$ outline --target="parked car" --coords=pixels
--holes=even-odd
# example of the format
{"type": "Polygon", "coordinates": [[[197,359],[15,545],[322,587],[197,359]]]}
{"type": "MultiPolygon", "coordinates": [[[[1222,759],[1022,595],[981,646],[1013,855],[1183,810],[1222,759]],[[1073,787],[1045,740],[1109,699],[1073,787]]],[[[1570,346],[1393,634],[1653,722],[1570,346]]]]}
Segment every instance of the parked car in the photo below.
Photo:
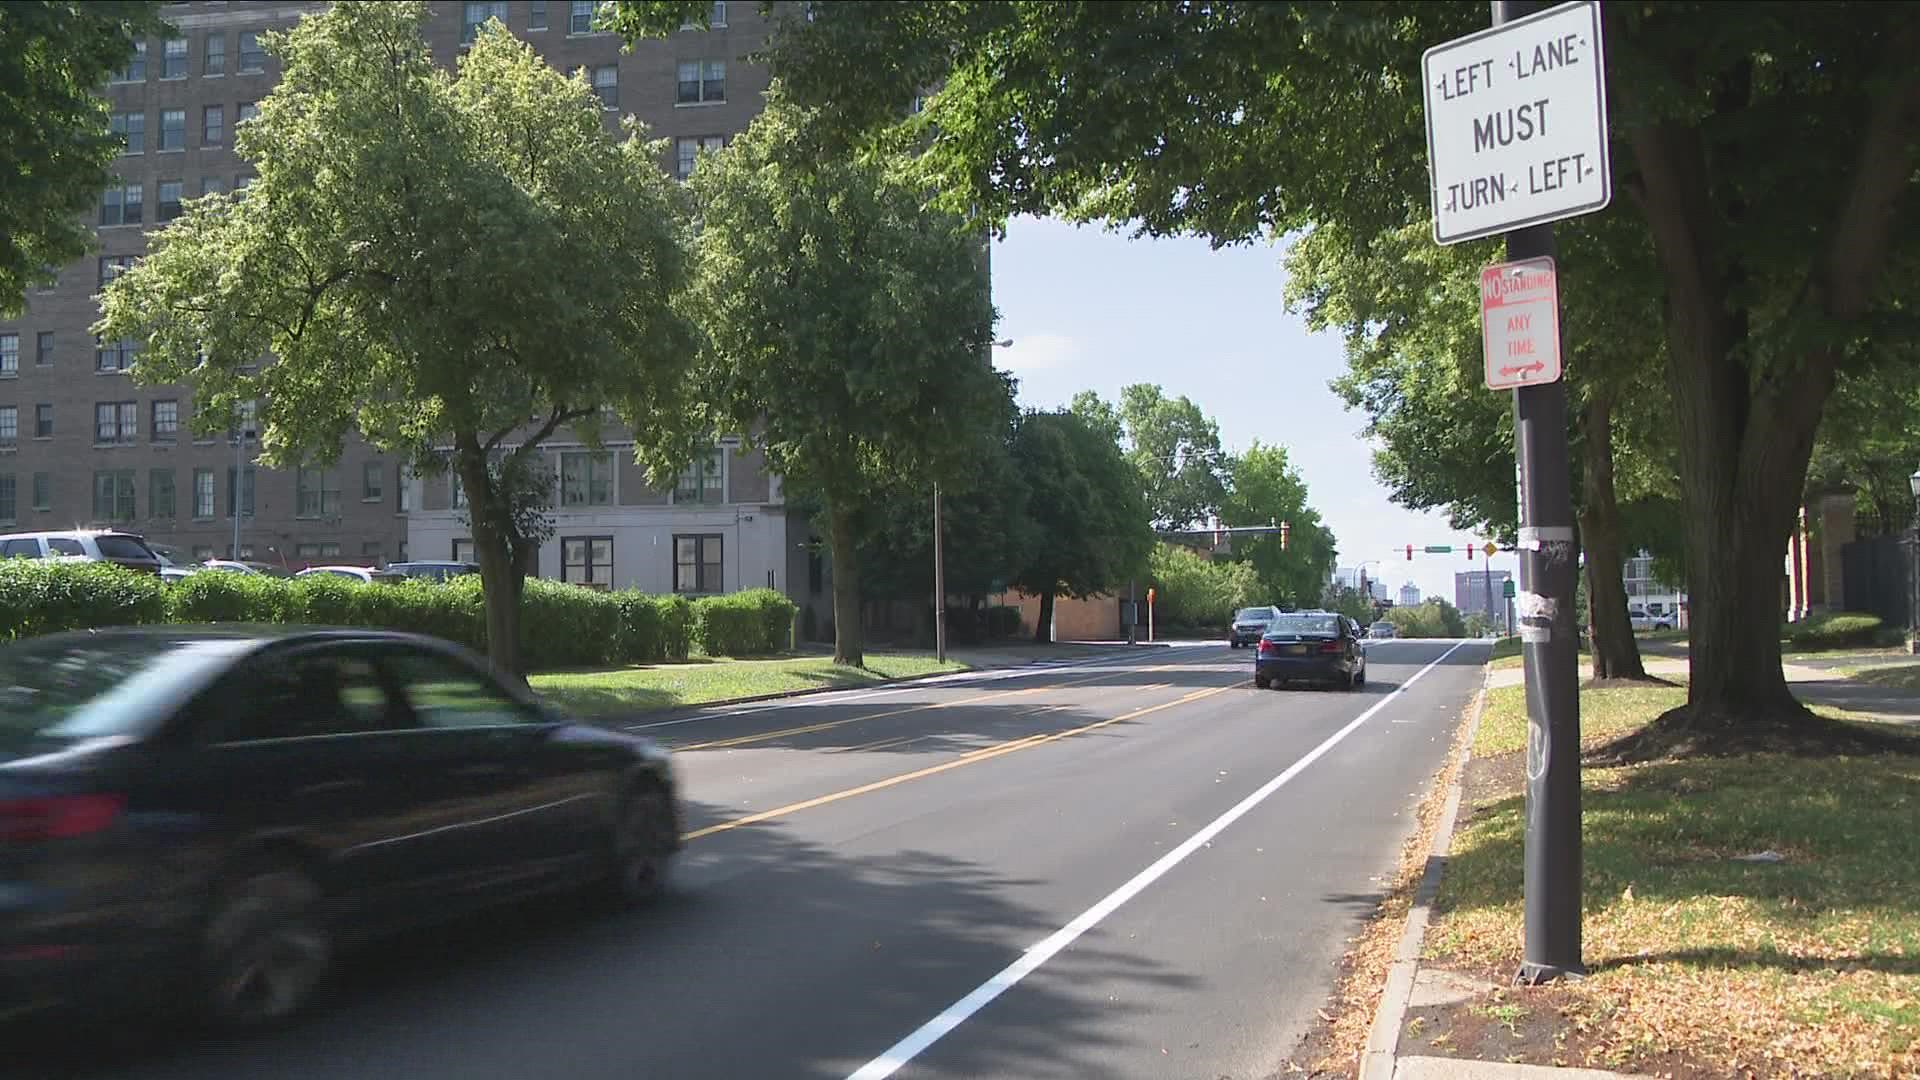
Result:
{"type": "Polygon", "coordinates": [[[1397,628],[1392,622],[1381,620],[1373,623],[1368,631],[1368,637],[1379,640],[1394,639],[1397,635],[1397,628]]]}
{"type": "Polygon", "coordinates": [[[387,564],[386,571],[410,578],[425,578],[444,582],[455,577],[480,573],[480,568],[477,564],[453,561],[421,560],[387,564]]]}
{"type": "Polygon", "coordinates": [[[1355,688],[1365,683],[1366,655],[1360,644],[1361,629],[1355,620],[1333,612],[1295,612],[1280,614],[1261,637],[1255,661],[1254,685],[1262,689],[1288,682],[1311,681],[1355,688]]]}
{"type": "Polygon", "coordinates": [[[1229,643],[1232,648],[1254,645],[1258,642],[1268,626],[1282,613],[1274,606],[1246,607],[1235,613],[1229,633],[1229,643]]]}
{"type": "Polygon", "coordinates": [[[286,568],[272,563],[215,559],[209,559],[198,565],[200,569],[257,575],[281,578],[290,578],[294,576],[292,572],[286,568]]]}
{"type": "Polygon", "coordinates": [[[109,562],[145,573],[158,574],[165,562],[138,534],[113,530],[70,530],[0,534],[0,558],[65,558],[89,561],[109,562]]]}
{"type": "Polygon", "coordinates": [[[348,565],[311,567],[298,572],[293,576],[297,579],[313,576],[333,576],[366,583],[394,583],[406,580],[404,576],[393,572],[348,565]]]}
{"type": "Polygon", "coordinates": [[[141,627],[51,635],[0,645],[0,1016],[35,1004],[181,1001],[220,1026],[251,1026],[287,1017],[307,1003],[342,946],[545,889],[585,885],[618,904],[650,900],[661,892],[680,842],[682,810],[669,756],[647,740],[576,722],[524,689],[496,680],[473,654],[435,639],[389,632],[300,628],[141,627]]]}

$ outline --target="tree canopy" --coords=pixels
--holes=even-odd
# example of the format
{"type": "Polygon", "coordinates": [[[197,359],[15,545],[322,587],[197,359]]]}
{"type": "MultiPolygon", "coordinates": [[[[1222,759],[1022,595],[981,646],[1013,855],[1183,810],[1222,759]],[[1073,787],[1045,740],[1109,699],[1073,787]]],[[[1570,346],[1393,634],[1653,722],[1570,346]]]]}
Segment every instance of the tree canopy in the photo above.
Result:
{"type": "Polygon", "coordinates": [[[109,130],[109,107],[100,92],[112,73],[125,70],[134,56],[136,41],[170,33],[156,2],[124,0],[16,0],[0,5],[0,56],[6,57],[7,78],[0,79],[0,115],[7,117],[6,167],[0,169],[0,317],[19,314],[28,287],[50,283],[57,268],[83,256],[93,243],[90,217],[123,142],[109,130]]]}
{"type": "Polygon", "coordinates": [[[1231,460],[1231,490],[1224,498],[1221,517],[1232,526],[1287,525],[1286,535],[1236,534],[1231,542],[1234,557],[1251,565],[1258,577],[1260,588],[1258,602],[1301,608],[1318,602],[1335,561],[1335,539],[1309,504],[1307,487],[1289,462],[1285,447],[1264,445],[1257,440],[1244,452],[1231,460]]]}

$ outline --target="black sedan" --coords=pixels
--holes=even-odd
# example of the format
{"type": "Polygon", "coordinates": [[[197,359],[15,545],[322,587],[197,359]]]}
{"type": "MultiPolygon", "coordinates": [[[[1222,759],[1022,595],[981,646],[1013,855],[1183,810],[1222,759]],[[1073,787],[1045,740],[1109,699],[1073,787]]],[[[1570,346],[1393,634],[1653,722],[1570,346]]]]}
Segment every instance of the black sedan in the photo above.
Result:
{"type": "Polygon", "coordinates": [[[665,752],[643,740],[572,722],[523,689],[498,681],[468,652],[430,638],[377,631],[197,628],[128,629],[54,635],[0,646],[0,1019],[64,1001],[105,1004],[109,989],[143,1002],[179,1002],[219,1026],[252,1026],[285,1018],[306,1004],[341,946],[552,887],[585,886],[620,904],[650,900],[662,890],[682,831],[676,780],[665,752]]]}
{"type": "Polygon", "coordinates": [[[1338,613],[1298,612],[1279,614],[1261,638],[1255,660],[1255,684],[1260,690],[1288,682],[1307,681],[1344,686],[1350,690],[1365,683],[1366,657],[1361,642],[1362,631],[1357,622],[1338,613]]]}

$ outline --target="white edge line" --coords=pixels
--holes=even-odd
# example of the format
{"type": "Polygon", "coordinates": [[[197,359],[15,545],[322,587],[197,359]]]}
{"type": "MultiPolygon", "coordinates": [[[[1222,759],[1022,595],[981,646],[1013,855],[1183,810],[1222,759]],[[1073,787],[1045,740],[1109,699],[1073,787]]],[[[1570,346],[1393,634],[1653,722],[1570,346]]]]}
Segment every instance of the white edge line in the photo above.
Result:
{"type": "Polygon", "coordinates": [[[1093,927],[1301,773],[1468,642],[1459,641],[1380,700],[1269,781],[1050,936],[1029,948],[1021,957],[849,1076],[848,1080],[882,1080],[903,1067],[996,998],[1014,986],[1093,927]]]}

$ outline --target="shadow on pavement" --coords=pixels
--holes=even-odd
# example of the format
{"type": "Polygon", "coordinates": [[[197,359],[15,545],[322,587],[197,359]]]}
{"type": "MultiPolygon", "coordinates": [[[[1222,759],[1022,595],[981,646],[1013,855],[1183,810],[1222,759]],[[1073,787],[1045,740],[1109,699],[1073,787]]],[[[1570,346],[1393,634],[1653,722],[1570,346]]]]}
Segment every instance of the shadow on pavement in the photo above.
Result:
{"type": "MultiPolygon", "coordinates": [[[[766,824],[691,845],[681,866],[682,884],[662,903],[644,911],[606,916],[575,898],[544,899],[404,937],[349,958],[320,1008],[279,1031],[237,1039],[96,1022],[42,1029],[34,1039],[5,1031],[7,1077],[409,1077],[559,1077],[726,1076],[839,1077],[882,1051],[1012,961],[1064,917],[1035,910],[1013,897],[1033,883],[1003,877],[984,866],[917,849],[847,858],[766,824]]],[[[960,1075],[1030,1075],[1037,1062],[1075,1076],[1096,1068],[1091,1057],[1135,1007],[1077,997],[1072,989],[1035,979],[1021,986],[1017,1014],[996,1016],[994,1040],[952,1039],[940,1049],[942,1063],[960,1075]]],[[[1098,977],[1142,986],[1140,1001],[1196,981],[1123,952],[1075,949],[1077,965],[1095,964],[1098,977]]],[[[713,817],[718,808],[695,806],[695,815],[713,817]]]]}

